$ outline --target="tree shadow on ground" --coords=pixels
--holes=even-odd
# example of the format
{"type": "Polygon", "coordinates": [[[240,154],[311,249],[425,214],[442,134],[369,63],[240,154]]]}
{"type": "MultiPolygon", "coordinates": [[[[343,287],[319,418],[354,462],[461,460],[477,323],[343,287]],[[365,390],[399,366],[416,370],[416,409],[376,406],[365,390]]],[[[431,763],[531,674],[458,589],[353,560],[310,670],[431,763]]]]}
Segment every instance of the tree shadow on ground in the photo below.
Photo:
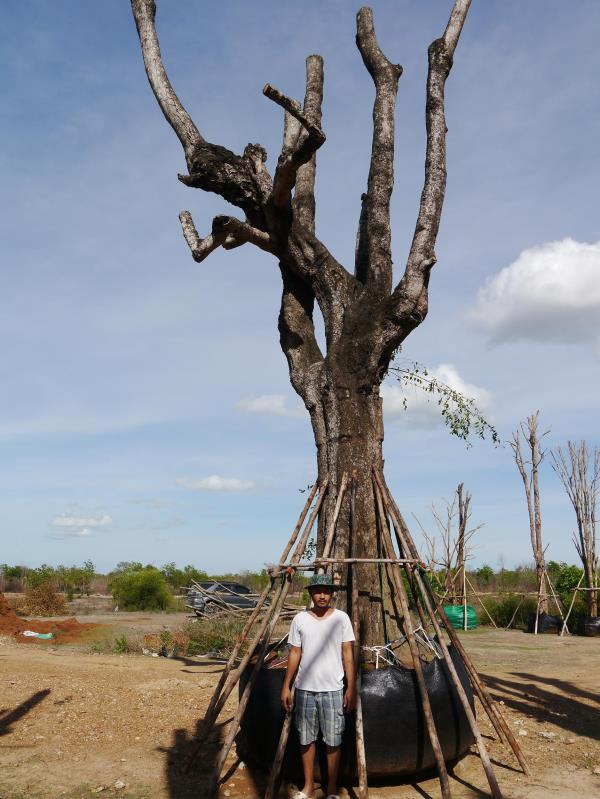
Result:
{"type": "Polygon", "coordinates": [[[574,734],[600,740],[600,709],[580,700],[582,698],[599,703],[598,697],[580,688],[573,683],[558,679],[540,677],[530,673],[511,673],[515,680],[485,675],[485,684],[491,688],[495,699],[504,701],[505,705],[529,718],[556,725],[574,734]]]}
{"type": "MultiPolygon", "coordinates": [[[[158,749],[166,755],[166,782],[170,799],[213,799],[215,784],[215,771],[216,761],[224,738],[224,734],[231,719],[227,719],[220,724],[216,724],[198,751],[198,738],[203,726],[203,718],[197,721],[195,733],[190,736],[185,728],[175,729],[173,733],[172,746],[158,749]]],[[[259,790],[263,786],[256,786],[250,773],[245,770],[236,774],[235,783],[245,783],[242,793],[246,795],[262,795],[259,790]]],[[[239,759],[234,756],[226,761],[226,766],[220,779],[220,784],[227,784],[240,764],[239,759]]]]}
{"type": "Polygon", "coordinates": [[[13,724],[25,715],[50,694],[50,689],[45,689],[35,693],[29,698],[12,710],[6,709],[0,710],[0,736],[6,735],[12,733],[11,725],[13,724]]]}

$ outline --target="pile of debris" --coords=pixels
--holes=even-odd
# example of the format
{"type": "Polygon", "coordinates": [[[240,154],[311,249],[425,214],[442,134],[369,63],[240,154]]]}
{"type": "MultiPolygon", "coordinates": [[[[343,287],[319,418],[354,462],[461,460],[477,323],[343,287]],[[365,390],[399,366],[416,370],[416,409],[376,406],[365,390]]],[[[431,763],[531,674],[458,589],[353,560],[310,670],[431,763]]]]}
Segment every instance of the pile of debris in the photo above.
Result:
{"type": "MultiPolygon", "coordinates": [[[[192,611],[198,619],[213,619],[225,617],[234,617],[243,618],[255,609],[261,597],[242,584],[229,581],[208,580],[200,582],[193,581],[191,587],[183,587],[186,593],[186,607],[192,611]]],[[[281,618],[286,619],[290,618],[301,609],[298,605],[287,604],[282,609],[281,618]]]]}

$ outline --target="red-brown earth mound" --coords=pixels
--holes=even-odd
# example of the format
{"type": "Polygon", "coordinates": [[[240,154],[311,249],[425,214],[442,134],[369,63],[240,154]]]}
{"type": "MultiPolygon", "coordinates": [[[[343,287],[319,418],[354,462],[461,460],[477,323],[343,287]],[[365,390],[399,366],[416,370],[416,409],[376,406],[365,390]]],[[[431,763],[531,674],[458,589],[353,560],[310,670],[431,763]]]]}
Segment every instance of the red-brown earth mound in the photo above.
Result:
{"type": "Polygon", "coordinates": [[[50,621],[29,620],[18,616],[8,603],[4,595],[0,592],[0,635],[12,635],[21,643],[39,643],[42,639],[22,635],[22,631],[29,630],[40,633],[52,633],[54,641],[58,643],[67,643],[79,640],[83,633],[100,626],[92,623],[82,624],[73,618],[62,621],[48,620],[50,621]]]}

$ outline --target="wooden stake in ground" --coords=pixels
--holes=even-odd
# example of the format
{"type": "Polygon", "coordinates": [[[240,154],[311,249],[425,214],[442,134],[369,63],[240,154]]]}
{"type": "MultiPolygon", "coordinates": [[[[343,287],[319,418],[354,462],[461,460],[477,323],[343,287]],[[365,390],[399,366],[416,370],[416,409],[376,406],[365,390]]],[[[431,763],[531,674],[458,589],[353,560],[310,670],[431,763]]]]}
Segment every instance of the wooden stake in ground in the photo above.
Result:
{"type": "MultiPolygon", "coordinates": [[[[215,790],[226,759],[231,748],[247,706],[253,686],[262,666],[271,635],[290,587],[294,564],[300,562],[319,512],[328,484],[327,477],[320,490],[318,499],[292,557],[292,567],[289,574],[284,578],[274,601],[270,618],[267,615],[268,626],[262,628],[262,638],[259,650],[254,663],[252,672],[245,686],[239,701],[236,713],[229,727],[227,735],[215,762],[215,790]]],[[[236,670],[236,683],[240,678],[249,659],[248,652],[236,670]]],[[[218,700],[222,708],[225,700],[218,700]]]]}
{"type": "MultiPolygon", "coordinates": [[[[293,710],[287,712],[283,723],[273,764],[269,776],[267,787],[265,793],[265,799],[271,799],[275,794],[279,783],[281,770],[289,736],[293,715],[293,710]]],[[[342,477],[341,485],[335,507],[334,515],[328,533],[323,555],[326,560],[328,558],[334,541],[336,525],[339,515],[344,494],[346,490],[348,478],[345,472],[342,477]]],[[[294,700],[295,691],[295,687],[292,683],[292,704],[294,700]]]]}
{"type": "MultiPolygon", "coordinates": [[[[269,594],[274,588],[274,578],[271,579],[261,594],[256,606],[247,621],[234,646],[213,693],[203,720],[194,751],[188,763],[188,767],[195,757],[205,738],[208,731],[212,726],[219,712],[217,705],[221,708],[224,703],[219,703],[223,687],[230,673],[234,666],[239,653],[269,594]]],[[[285,561],[298,536],[318,488],[318,482],[315,481],[300,515],[298,521],[282,554],[281,560],[285,561]]]]}
{"type": "MultiPolygon", "coordinates": [[[[399,566],[392,566],[390,570],[396,594],[400,602],[403,618],[404,633],[409,645],[426,727],[436,762],[439,780],[443,799],[451,799],[451,793],[445,761],[436,728],[418,649],[414,636],[414,632],[410,615],[407,598],[399,566]]],[[[376,490],[376,500],[379,516],[379,521],[382,540],[387,551],[386,556],[390,558],[394,556],[391,540],[387,541],[386,534],[389,538],[382,501],[381,494],[376,490]]]]}
{"type": "MultiPolygon", "coordinates": [[[[432,607],[421,583],[421,576],[417,570],[406,566],[407,575],[413,575],[417,583],[422,590],[421,596],[434,628],[439,646],[458,695],[471,730],[475,738],[482,764],[494,799],[502,799],[502,795],[498,784],[484,743],[473,712],[447,647],[444,636],[436,618],[435,611],[432,607]]],[[[400,554],[406,554],[409,550],[408,542],[404,538],[401,531],[397,530],[400,547],[400,554]]],[[[389,556],[394,552],[391,538],[385,524],[384,540],[386,549],[389,556]]],[[[384,499],[376,482],[376,489],[378,505],[383,513],[384,499]]],[[[419,593],[415,591],[414,597],[416,604],[420,602],[419,593]]]]}
{"type": "MultiPolygon", "coordinates": [[[[347,571],[351,577],[351,617],[355,636],[354,657],[354,663],[356,672],[355,736],[357,772],[359,788],[359,799],[368,799],[368,786],[361,695],[361,636],[359,612],[358,565],[356,561],[352,568],[347,571]]],[[[353,472],[350,501],[350,556],[352,555],[355,541],[355,511],[356,489],[356,473],[353,472]]]]}
{"type": "MultiPolygon", "coordinates": [[[[499,737],[507,740],[524,772],[527,776],[531,776],[531,771],[525,759],[522,751],[502,714],[489,694],[454,628],[450,623],[437,596],[428,581],[424,566],[423,573],[416,569],[423,598],[427,597],[437,612],[449,636],[451,643],[459,654],[467,670],[472,685],[499,737]]],[[[377,471],[373,470],[375,480],[385,500],[392,519],[399,546],[402,552],[402,539],[408,548],[408,552],[413,558],[418,559],[418,552],[408,528],[382,476],[377,471]]]]}

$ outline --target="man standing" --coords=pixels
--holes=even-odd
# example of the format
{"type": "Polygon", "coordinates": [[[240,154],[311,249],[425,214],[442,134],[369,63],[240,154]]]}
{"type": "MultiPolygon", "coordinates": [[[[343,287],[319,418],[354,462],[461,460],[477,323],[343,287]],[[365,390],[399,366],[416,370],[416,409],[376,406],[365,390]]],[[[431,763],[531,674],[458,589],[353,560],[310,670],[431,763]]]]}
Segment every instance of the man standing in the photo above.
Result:
{"type": "Polygon", "coordinates": [[[312,799],[314,792],[314,777],[315,743],[320,729],[326,746],[328,778],[327,799],[337,799],[337,779],[340,760],[342,736],[345,724],[344,713],[352,712],[356,703],[356,688],[353,651],[355,637],[349,617],[342,611],[331,607],[333,592],[336,587],[329,576],[321,574],[313,577],[307,587],[313,604],[311,610],[299,612],[293,619],[288,639],[290,646],[288,663],[281,695],[281,703],[284,710],[290,713],[293,704],[291,689],[294,676],[298,671],[296,682],[295,723],[300,739],[304,777],[304,786],[295,799],[312,799]],[[344,693],[344,673],[346,678],[346,689],[344,693]]]}

